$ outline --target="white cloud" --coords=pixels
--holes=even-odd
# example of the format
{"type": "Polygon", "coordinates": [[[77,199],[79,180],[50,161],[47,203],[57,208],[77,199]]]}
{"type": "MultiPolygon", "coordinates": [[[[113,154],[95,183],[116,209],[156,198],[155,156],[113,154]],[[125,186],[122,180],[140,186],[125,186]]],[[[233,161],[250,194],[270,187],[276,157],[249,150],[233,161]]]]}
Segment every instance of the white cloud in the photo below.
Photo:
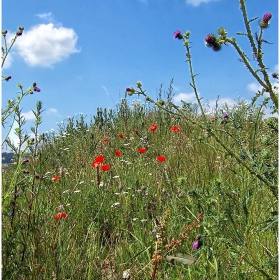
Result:
{"type": "Polygon", "coordinates": [[[248,84],[246,88],[248,88],[246,89],[255,93],[257,93],[257,92],[262,90],[262,86],[258,84],[253,82],[253,83],[248,84]]]}
{"type": "Polygon", "coordinates": [[[182,100],[186,102],[192,102],[196,100],[195,94],[194,92],[192,93],[180,93],[174,96],[174,103],[176,104],[181,103],[181,99],[182,100]]]}
{"type": "MultiPolygon", "coordinates": [[[[248,84],[246,88],[250,91],[254,93],[259,93],[257,92],[262,91],[263,87],[262,86],[258,84],[253,82],[253,83],[248,84]]],[[[276,82],[275,82],[271,84],[273,88],[278,87],[278,83],[276,82]]],[[[269,97],[271,95],[267,92],[264,92],[263,96],[265,97],[269,97]]],[[[278,93],[278,89],[275,89],[275,92],[278,93]]]]}
{"type": "Polygon", "coordinates": [[[42,24],[34,26],[29,30],[23,33],[22,37],[18,38],[15,44],[15,47],[19,54],[24,60],[28,65],[33,66],[49,66],[60,61],[65,58],[69,57],[70,54],[80,52],[76,48],[77,39],[78,39],[77,35],[74,30],[70,28],[61,27],[55,27],[53,23],[47,24],[42,24]]]}
{"type": "Polygon", "coordinates": [[[198,6],[202,3],[212,2],[213,1],[218,1],[216,0],[186,0],[186,3],[189,4],[193,5],[194,6],[198,6]]]}
{"type": "Polygon", "coordinates": [[[6,58],[3,66],[3,69],[8,69],[10,67],[13,60],[12,57],[12,55],[13,54],[9,53],[6,58]]]}
{"type": "Polygon", "coordinates": [[[231,98],[222,98],[218,100],[218,103],[217,100],[210,100],[208,103],[208,104],[210,108],[215,108],[216,106],[216,104],[217,102],[219,107],[226,104],[230,107],[234,104],[236,104],[236,101],[231,98]]]}
{"type": "Polygon", "coordinates": [[[25,113],[22,113],[22,115],[25,119],[26,120],[35,120],[36,119],[34,113],[33,114],[32,110],[29,111],[25,113]]]}

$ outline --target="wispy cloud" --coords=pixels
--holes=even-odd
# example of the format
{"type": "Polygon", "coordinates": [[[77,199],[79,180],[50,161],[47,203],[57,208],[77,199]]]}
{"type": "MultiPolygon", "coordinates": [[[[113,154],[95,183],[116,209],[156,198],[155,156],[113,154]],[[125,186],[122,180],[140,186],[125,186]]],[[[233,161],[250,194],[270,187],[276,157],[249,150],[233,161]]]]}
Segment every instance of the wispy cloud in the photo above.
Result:
{"type": "Polygon", "coordinates": [[[15,48],[18,53],[24,60],[28,65],[33,66],[50,66],[70,56],[72,54],[80,51],[76,48],[78,37],[74,30],[70,28],[61,27],[57,27],[52,23],[48,24],[41,24],[34,26],[29,30],[25,31],[23,35],[17,40],[15,44],[15,48]]]}
{"type": "Polygon", "coordinates": [[[48,108],[46,111],[47,114],[50,115],[57,114],[58,112],[59,111],[55,108],[48,108]]]}
{"type": "Polygon", "coordinates": [[[186,0],[186,3],[194,6],[198,6],[202,3],[206,3],[216,1],[218,0],[186,0]]]}
{"type": "Polygon", "coordinates": [[[29,111],[25,113],[22,113],[22,115],[25,119],[26,120],[35,120],[36,118],[33,112],[32,111],[32,110],[29,111]]]}
{"type": "Polygon", "coordinates": [[[51,12],[48,13],[36,14],[36,16],[43,20],[47,21],[48,22],[54,22],[54,19],[51,12]]]}
{"type": "Polygon", "coordinates": [[[191,102],[195,101],[196,97],[195,98],[195,94],[194,92],[192,93],[180,93],[174,96],[174,103],[177,104],[181,103],[181,99],[182,100],[186,102],[191,102]]]}

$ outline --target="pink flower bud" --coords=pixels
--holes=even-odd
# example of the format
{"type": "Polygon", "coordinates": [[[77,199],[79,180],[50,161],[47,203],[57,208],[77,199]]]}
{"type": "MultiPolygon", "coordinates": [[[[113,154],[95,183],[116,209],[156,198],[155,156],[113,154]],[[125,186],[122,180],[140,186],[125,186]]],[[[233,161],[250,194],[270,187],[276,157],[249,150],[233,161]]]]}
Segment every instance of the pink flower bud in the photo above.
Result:
{"type": "Polygon", "coordinates": [[[272,14],[268,12],[266,13],[265,13],[262,20],[265,22],[267,22],[272,18],[272,14]]]}
{"type": "Polygon", "coordinates": [[[183,39],[183,37],[180,30],[176,30],[173,34],[174,39],[183,39]]]}

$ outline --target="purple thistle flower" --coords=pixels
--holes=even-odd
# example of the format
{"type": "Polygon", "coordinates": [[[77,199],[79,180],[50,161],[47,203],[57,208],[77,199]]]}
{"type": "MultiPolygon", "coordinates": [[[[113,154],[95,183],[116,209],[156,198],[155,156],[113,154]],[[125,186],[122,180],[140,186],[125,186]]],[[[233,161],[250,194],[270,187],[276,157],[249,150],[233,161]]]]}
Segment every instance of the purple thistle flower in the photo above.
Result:
{"type": "Polygon", "coordinates": [[[24,159],[23,159],[22,163],[24,164],[29,162],[29,160],[30,159],[26,158],[24,159]]]}
{"type": "Polygon", "coordinates": [[[23,173],[25,174],[29,174],[30,173],[29,170],[24,170],[23,173]]]}
{"type": "Polygon", "coordinates": [[[192,245],[192,246],[194,250],[198,250],[201,246],[202,245],[202,241],[200,239],[201,237],[200,236],[196,236],[195,240],[192,245]]]}
{"type": "Polygon", "coordinates": [[[180,30],[176,30],[173,34],[174,39],[183,39],[183,37],[180,30]]]}
{"type": "Polygon", "coordinates": [[[24,33],[22,32],[24,31],[21,30],[17,31],[16,35],[17,33],[17,36],[20,36],[24,33]]]}
{"type": "Polygon", "coordinates": [[[278,74],[276,73],[272,73],[272,77],[274,78],[278,78],[278,74]]]}
{"type": "Polygon", "coordinates": [[[268,13],[265,13],[262,20],[267,23],[272,17],[272,14],[270,12],[266,12],[268,13]]]}
{"type": "Polygon", "coordinates": [[[216,40],[215,36],[214,36],[210,34],[208,34],[205,38],[205,42],[210,45],[213,45],[214,44],[216,40]]]}
{"type": "Polygon", "coordinates": [[[34,87],[34,91],[39,92],[41,91],[41,89],[37,87],[34,87]]]}
{"type": "Polygon", "coordinates": [[[13,77],[9,76],[6,76],[4,79],[7,81],[8,81],[13,77]]]}
{"type": "Polygon", "coordinates": [[[228,114],[226,113],[224,114],[223,115],[224,120],[225,119],[228,118],[228,114]]]}
{"type": "Polygon", "coordinates": [[[132,95],[135,93],[135,89],[132,87],[130,88],[126,88],[126,92],[129,93],[127,94],[131,96],[132,95]]]}

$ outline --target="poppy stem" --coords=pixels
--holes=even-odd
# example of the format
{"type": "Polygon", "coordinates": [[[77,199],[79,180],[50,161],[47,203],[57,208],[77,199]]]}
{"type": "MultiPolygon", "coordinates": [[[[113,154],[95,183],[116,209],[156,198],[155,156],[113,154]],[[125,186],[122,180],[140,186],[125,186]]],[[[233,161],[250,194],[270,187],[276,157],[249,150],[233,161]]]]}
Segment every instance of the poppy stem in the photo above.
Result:
{"type": "Polygon", "coordinates": [[[98,187],[100,184],[100,179],[99,166],[97,166],[96,169],[96,181],[98,187]]]}

